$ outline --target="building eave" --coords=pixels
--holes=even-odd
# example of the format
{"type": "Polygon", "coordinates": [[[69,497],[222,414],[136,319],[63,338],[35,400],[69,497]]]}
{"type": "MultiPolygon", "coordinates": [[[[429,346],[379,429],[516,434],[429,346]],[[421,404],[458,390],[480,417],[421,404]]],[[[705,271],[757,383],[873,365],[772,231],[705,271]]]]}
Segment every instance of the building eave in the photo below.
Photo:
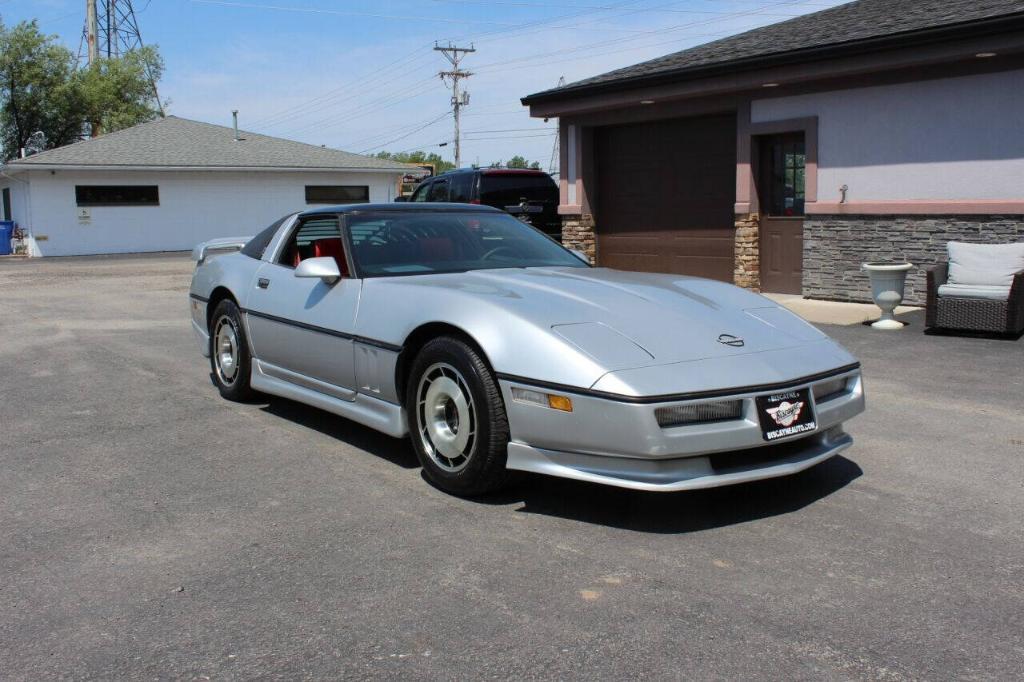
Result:
{"type": "Polygon", "coordinates": [[[758,71],[771,68],[791,66],[837,58],[856,56],[869,53],[1004,34],[1024,30],[1024,12],[977,21],[899,33],[836,44],[801,49],[673,70],[565,87],[536,93],[520,99],[524,106],[548,105],[549,110],[560,102],[593,96],[663,85],[758,71]]]}
{"type": "Polygon", "coordinates": [[[358,167],[344,168],[276,166],[175,166],[153,165],[111,164],[101,165],[85,164],[10,163],[2,166],[1,171],[11,174],[35,170],[107,171],[180,172],[275,172],[348,173],[404,174],[423,170],[416,166],[385,168],[362,168],[358,167]]]}

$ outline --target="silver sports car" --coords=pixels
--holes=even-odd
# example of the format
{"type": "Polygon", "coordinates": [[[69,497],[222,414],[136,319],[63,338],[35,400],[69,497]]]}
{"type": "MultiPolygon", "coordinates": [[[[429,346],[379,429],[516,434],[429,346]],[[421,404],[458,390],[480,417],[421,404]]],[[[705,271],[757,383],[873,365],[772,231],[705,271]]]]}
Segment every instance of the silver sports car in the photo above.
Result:
{"type": "Polygon", "coordinates": [[[410,436],[428,479],[444,490],[467,496],[497,489],[514,469],[644,490],[675,491],[717,486],[794,473],[835,455],[853,443],[842,424],[865,409],[859,362],[823,333],[770,300],[735,286],[705,279],[594,268],[535,229],[496,209],[468,204],[405,204],[326,207],[285,217],[252,238],[214,240],[195,248],[197,264],[190,290],[192,324],[221,395],[241,401],[258,392],[287,397],[356,421],[395,437],[410,436]]]}

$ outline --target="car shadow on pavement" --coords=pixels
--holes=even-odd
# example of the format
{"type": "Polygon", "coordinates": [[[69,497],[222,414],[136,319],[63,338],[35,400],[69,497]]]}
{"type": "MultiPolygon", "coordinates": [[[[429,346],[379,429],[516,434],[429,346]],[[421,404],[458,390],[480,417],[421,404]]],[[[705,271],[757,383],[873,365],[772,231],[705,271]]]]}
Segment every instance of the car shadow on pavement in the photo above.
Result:
{"type": "Polygon", "coordinates": [[[322,410],[283,398],[268,397],[268,402],[259,409],[305,427],[312,429],[406,469],[418,468],[419,463],[408,439],[396,439],[344,418],[322,410]]]}
{"type": "MultiPolygon", "coordinates": [[[[542,515],[649,533],[687,533],[738,524],[797,511],[834,493],[863,474],[861,467],[843,456],[836,456],[810,469],[793,475],[742,484],[702,490],[668,493],[637,491],[541,475],[515,472],[508,487],[497,493],[470,499],[477,504],[515,507],[516,512],[542,515]]],[[[415,469],[420,465],[408,439],[396,439],[331,413],[283,398],[268,397],[258,403],[264,412],[316,431],[406,469],[415,469]]]]}
{"type": "Polygon", "coordinates": [[[663,493],[636,491],[538,475],[525,475],[509,490],[479,500],[484,503],[507,504],[522,501],[519,512],[544,515],[648,533],[687,533],[738,524],[797,511],[834,493],[863,474],[861,467],[843,456],[836,456],[812,468],[793,475],[736,485],[694,491],[663,493]]]}

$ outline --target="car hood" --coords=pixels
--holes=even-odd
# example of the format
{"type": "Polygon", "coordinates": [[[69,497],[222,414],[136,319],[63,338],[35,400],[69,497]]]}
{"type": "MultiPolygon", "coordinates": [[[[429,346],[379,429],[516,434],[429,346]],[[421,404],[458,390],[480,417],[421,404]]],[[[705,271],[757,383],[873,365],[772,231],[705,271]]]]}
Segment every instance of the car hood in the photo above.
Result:
{"type": "Polygon", "coordinates": [[[472,271],[467,273],[406,278],[405,284],[456,290],[501,308],[505,313],[539,327],[545,328],[599,363],[607,370],[614,370],[780,350],[827,339],[820,331],[768,299],[730,284],[699,278],[619,271],[605,268],[533,268],[472,271]]]}

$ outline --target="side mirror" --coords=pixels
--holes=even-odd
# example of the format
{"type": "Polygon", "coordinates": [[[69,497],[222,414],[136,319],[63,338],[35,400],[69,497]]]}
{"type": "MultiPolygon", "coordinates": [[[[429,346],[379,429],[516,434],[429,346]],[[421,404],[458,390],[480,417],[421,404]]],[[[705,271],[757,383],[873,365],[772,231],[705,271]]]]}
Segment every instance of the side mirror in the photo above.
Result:
{"type": "Polygon", "coordinates": [[[328,256],[324,257],[308,258],[301,261],[294,271],[294,276],[302,278],[317,278],[321,279],[328,284],[333,284],[341,278],[341,273],[338,267],[337,263],[333,257],[328,256]]]}
{"type": "Polygon", "coordinates": [[[590,258],[583,252],[579,250],[570,248],[569,251],[581,260],[589,265],[592,265],[590,258]]]}
{"type": "Polygon", "coordinates": [[[400,195],[395,197],[394,202],[407,202],[409,201],[408,197],[400,195]]]}

